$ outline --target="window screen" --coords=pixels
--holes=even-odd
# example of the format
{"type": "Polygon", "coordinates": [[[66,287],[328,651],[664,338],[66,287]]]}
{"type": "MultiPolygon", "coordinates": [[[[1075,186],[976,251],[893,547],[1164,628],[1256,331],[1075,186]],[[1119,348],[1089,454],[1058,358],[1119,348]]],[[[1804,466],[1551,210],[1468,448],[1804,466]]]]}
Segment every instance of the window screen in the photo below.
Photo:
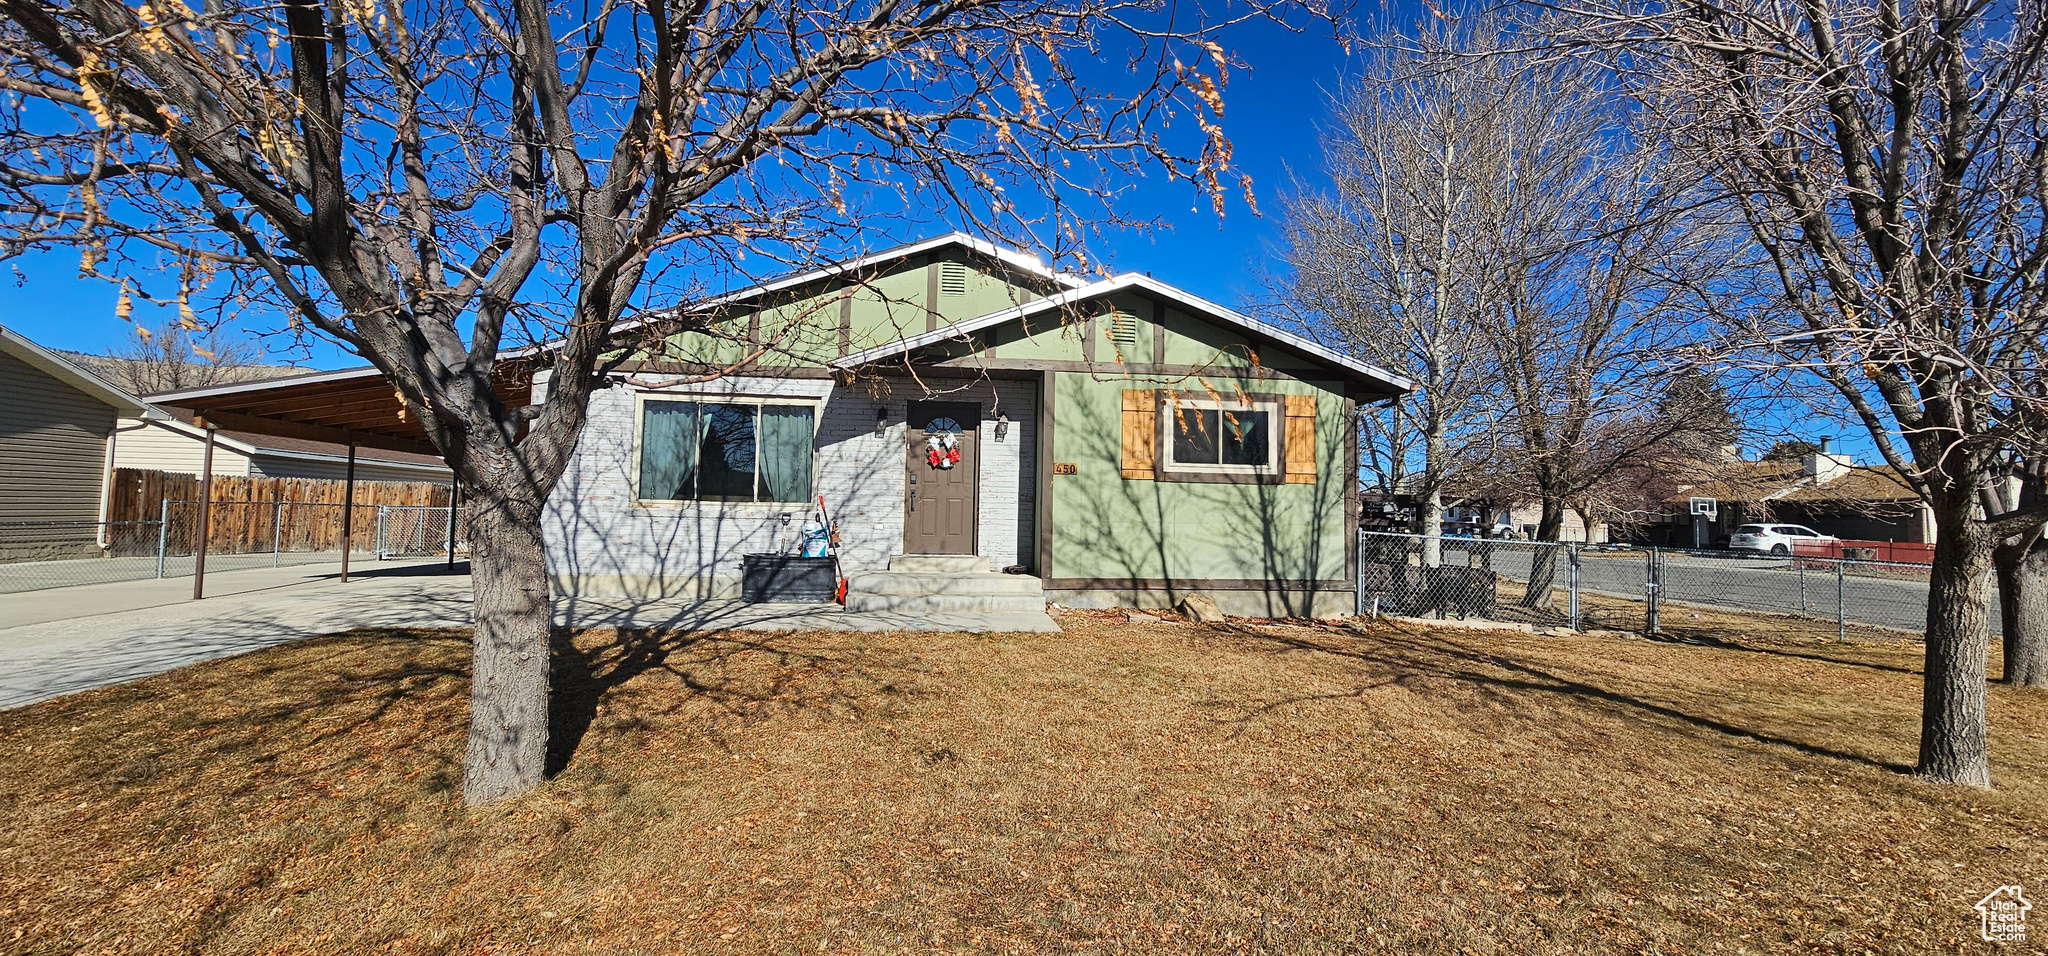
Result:
{"type": "Polygon", "coordinates": [[[649,500],[800,502],[810,499],[813,446],[813,407],[805,405],[652,401],[642,404],[639,497],[649,500]]]}
{"type": "Polygon", "coordinates": [[[1270,464],[1272,452],[1271,411],[1261,408],[1207,408],[1182,405],[1174,408],[1172,426],[1172,461],[1178,464],[1251,466],[1262,467],[1270,464]]]}

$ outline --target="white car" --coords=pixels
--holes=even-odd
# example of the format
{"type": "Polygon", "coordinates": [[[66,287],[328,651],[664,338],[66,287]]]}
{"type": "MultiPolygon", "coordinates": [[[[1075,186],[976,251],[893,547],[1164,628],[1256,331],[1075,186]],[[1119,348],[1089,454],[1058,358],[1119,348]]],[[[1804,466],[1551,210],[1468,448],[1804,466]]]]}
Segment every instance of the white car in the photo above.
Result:
{"type": "Polygon", "coordinates": [[[1789,555],[1796,552],[1796,542],[1839,542],[1837,537],[1822,534],[1804,526],[1784,524],[1745,524],[1736,528],[1729,538],[1728,545],[1729,550],[1744,550],[1762,552],[1778,555],[1789,555]]]}

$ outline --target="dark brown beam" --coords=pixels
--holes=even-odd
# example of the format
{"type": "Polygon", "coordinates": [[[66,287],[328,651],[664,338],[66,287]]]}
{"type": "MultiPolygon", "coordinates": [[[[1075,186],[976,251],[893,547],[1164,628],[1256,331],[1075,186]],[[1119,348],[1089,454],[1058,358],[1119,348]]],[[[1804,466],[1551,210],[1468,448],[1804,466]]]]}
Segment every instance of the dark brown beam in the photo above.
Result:
{"type": "Polygon", "coordinates": [[[199,423],[209,423],[229,430],[324,442],[341,445],[355,444],[363,447],[428,455],[440,458],[440,452],[431,442],[415,438],[321,426],[300,422],[269,418],[230,411],[203,409],[195,411],[199,423]]]}
{"type": "MultiPolygon", "coordinates": [[[[405,409],[387,395],[378,400],[318,406],[295,409],[278,409],[268,405],[235,410],[261,417],[312,423],[332,424],[332,420],[368,414],[377,415],[395,423],[401,421],[400,415],[405,409]]],[[[219,410],[231,410],[212,406],[219,410]]]]}
{"type": "Polygon", "coordinates": [[[401,408],[387,407],[329,414],[298,413],[288,419],[324,427],[373,431],[393,434],[424,435],[418,428],[417,420],[408,412],[404,418],[400,417],[401,408]]]}
{"type": "Polygon", "coordinates": [[[226,394],[193,396],[172,403],[190,406],[199,405],[226,410],[239,410],[273,402],[286,402],[341,397],[356,398],[390,394],[390,387],[379,378],[363,382],[347,384],[325,383],[298,385],[280,385],[274,388],[226,394]]]}

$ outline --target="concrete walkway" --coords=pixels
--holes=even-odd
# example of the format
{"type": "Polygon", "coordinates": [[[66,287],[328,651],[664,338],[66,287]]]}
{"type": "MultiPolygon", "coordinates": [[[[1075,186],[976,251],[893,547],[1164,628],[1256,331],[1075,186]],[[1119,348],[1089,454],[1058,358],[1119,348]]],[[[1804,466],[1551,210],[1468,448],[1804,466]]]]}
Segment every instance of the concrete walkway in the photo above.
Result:
{"type": "MultiPolygon", "coordinates": [[[[208,576],[206,600],[190,601],[190,579],[98,585],[0,595],[0,710],[65,694],[142,678],[184,666],[312,637],[367,627],[469,627],[471,587],[466,564],[447,574],[441,561],[355,565],[348,585],[338,582],[338,565],[240,571],[208,576]]],[[[849,613],[834,605],[650,602],[615,599],[570,598],[557,602],[556,624],[586,628],[642,628],[656,630],[822,630],[976,632],[1058,632],[1058,626],[1043,612],[955,613],[849,613]]]]}

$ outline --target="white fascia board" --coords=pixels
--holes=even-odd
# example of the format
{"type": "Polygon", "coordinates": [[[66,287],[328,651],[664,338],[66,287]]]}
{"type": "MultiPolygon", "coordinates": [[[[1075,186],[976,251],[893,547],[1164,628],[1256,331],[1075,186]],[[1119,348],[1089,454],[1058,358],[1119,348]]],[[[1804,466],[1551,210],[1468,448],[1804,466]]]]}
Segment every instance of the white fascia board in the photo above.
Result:
{"type": "Polygon", "coordinates": [[[321,384],[359,379],[381,379],[384,375],[377,368],[368,366],[342,370],[309,372],[304,374],[153,394],[149,398],[155,401],[170,402],[183,402],[198,398],[216,397],[312,384],[321,384]]]}
{"type": "Polygon", "coordinates": [[[849,355],[828,363],[829,368],[845,370],[948,340],[963,340],[967,336],[1005,323],[1127,289],[1140,289],[1272,340],[1316,358],[1380,382],[1397,391],[1413,391],[1416,385],[1412,380],[1335,351],[1296,334],[1219,305],[1141,274],[1126,273],[1078,288],[849,355]]]}
{"type": "Polygon", "coordinates": [[[170,414],[107,382],[94,373],[41,346],[4,326],[0,326],[0,349],[116,409],[118,417],[158,421],[171,420],[170,414]]]}

